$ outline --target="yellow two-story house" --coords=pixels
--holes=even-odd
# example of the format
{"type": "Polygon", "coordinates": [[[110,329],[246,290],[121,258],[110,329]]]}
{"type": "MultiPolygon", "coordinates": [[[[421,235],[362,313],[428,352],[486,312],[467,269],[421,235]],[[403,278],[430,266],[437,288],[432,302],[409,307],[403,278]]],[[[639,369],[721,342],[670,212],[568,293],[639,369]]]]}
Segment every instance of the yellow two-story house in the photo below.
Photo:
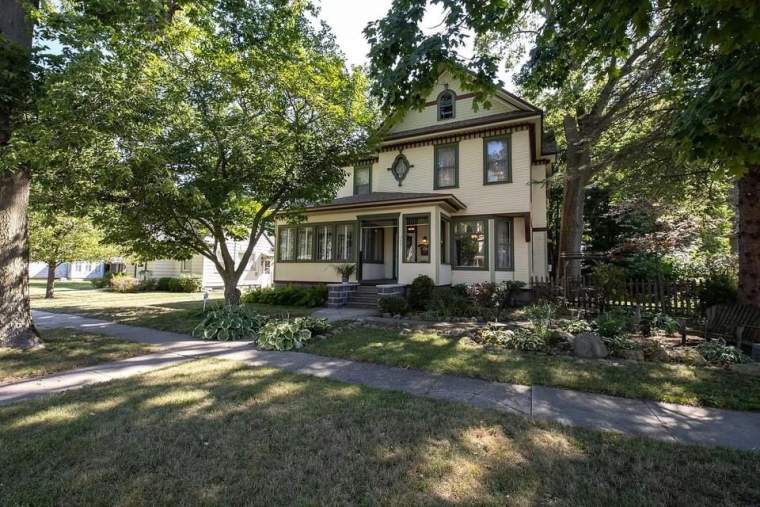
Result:
{"type": "Polygon", "coordinates": [[[276,284],[339,283],[335,264],[355,263],[357,270],[350,280],[365,285],[408,285],[419,275],[427,275],[439,286],[488,281],[520,280],[528,283],[533,276],[547,276],[547,194],[545,182],[555,156],[555,149],[544,140],[542,111],[503,89],[496,93],[489,108],[474,108],[473,95],[445,71],[440,76],[423,109],[410,111],[389,128],[377,152],[347,168],[347,181],[333,201],[306,209],[306,221],[298,225],[278,224],[276,232],[276,259],[273,278],[276,284]]]}

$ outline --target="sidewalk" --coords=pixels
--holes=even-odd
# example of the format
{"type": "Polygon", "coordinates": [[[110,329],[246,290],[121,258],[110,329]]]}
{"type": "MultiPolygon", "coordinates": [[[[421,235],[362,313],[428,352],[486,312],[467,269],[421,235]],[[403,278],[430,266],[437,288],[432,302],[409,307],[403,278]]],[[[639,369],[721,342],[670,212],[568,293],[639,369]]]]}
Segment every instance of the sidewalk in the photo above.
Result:
{"type": "Polygon", "coordinates": [[[115,337],[160,345],[163,349],[159,353],[81,369],[0,387],[0,404],[12,402],[142,373],[196,358],[209,356],[240,361],[252,366],[274,367],[293,372],[376,388],[396,390],[413,395],[466,403],[475,406],[568,425],[644,436],[674,442],[727,447],[748,450],[760,450],[760,413],[721,410],[629,399],[539,386],[510,385],[463,377],[432,374],[420,371],[331,358],[300,352],[273,352],[256,350],[248,342],[207,342],[192,340],[185,335],[123,325],[76,316],[34,311],[35,324],[41,328],[68,327],[93,331],[115,337]]]}

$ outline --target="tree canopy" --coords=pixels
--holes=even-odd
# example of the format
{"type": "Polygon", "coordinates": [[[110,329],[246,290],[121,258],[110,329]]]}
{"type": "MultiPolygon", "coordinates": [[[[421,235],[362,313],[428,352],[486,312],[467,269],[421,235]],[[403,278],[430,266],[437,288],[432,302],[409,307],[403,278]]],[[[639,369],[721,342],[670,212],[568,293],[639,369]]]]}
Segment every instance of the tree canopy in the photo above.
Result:
{"type": "Polygon", "coordinates": [[[366,79],[359,69],[348,70],[328,28],[319,23],[311,3],[274,0],[255,4],[232,0],[180,3],[138,2],[142,9],[103,1],[75,3],[73,8],[54,9],[43,14],[47,37],[56,37],[65,47],[60,58],[52,61],[35,122],[28,127],[29,150],[47,153],[37,164],[79,174],[79,197],[91,200],[94,220],[106,230],[107,238],[143,258],[186,258],[197,252],[212,260],[225,280],[227,303],[237,303],[236,284],[248,264],[255,241],[272,226],[276,212],[331,198],[346,178],[341,168],[365,151],[375,119],[366,100],[366,79]],[[225,243],[228,238],[250,242],[242,258],[233,258],[225,243]]]}

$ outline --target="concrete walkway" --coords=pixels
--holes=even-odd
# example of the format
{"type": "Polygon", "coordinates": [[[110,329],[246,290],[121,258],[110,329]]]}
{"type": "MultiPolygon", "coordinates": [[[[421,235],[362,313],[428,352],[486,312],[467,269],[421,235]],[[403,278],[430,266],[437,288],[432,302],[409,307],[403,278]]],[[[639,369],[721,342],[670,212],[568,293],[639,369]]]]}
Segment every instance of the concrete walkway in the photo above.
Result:
{"type": "Polygon", "coordinates": [[[439,375],[413,370],[325,357],[307,353],[259,351],[246,342],[203,342],[188,340],[188,336],[117,324],[71,315],[36,312],[34,316],[36,325],[41,328],[67,327],[93,331],[116,337],[160,345],[163,349],[159,353],[91,367],[0,387],[0,404],[81,387],[85,385],[138,374],[172,365],[195,358],[209,356],[240,361],[252,366],[276,367],[293,372],[378,388],[396,390],[413,395],[466,403],[471,405],[568,425],[644,436],[674,442],[727,447],[748,450],[760,450],[760,413],[729,411],[630,399],[538,386],[511,385],[449,375],[439,375]]]}

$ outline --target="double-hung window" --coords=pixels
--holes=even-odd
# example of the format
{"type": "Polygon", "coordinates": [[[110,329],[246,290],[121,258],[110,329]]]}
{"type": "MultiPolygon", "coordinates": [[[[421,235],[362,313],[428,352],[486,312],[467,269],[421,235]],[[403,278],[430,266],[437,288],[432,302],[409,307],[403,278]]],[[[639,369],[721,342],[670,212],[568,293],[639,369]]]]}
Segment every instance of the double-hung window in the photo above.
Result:
{"type": "Polygon", "coordinates": [[[497,137],[489,138],[484,139],[484,184],[506,183],[511,182],[511,140],[509,136],[501,136],[497,137]]]}
{"type": "Polygon", "coordinates": [[[363,195],[371,193],[371,165],[354,166],[354,195],[363,195]]]}
{"type": "Polygon", "coordinates": [[[513,246],[513,219],[503,219],[497,218],[495,221],[495,255],[496,269],[510,271],[514,269],[513,246]]]}
{"type": "Polygon", "coordinates": [[[487,244],[488,244],[487,233],[487,219],[463,219],[455,222],[454,227],[454,267],[464,269],[488,269],[487,244]]]}
{"type": "Polygon", "coordinates": [[[445,145],[439,145],[435,146],[434,166],[434,189],[455,188],[458,186],[458,144],[447,144],[445,145]]]}

